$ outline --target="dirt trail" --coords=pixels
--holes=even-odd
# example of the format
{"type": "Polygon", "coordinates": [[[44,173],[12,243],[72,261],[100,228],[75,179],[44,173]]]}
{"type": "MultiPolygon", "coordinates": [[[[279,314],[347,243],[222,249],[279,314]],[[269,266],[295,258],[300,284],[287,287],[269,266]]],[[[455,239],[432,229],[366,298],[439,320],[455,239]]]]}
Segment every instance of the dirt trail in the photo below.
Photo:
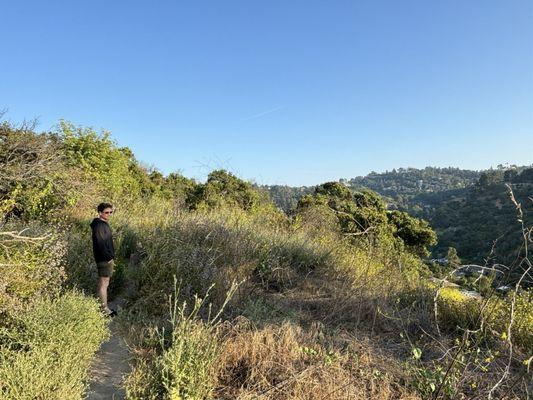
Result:
{"type": "MultiPolygon", "coordinates": [[[[111,336],[107,342],[103,343],[92,364],[90,374],[91,380],[86,400],[116,400],[125,399],[125,392],[123,388],[123,380],[126,374],[130,371],[129,360],[129,352],[126,344],[120,334],[118,328],[116,320],[112,320],[109,325],[111,336]]],[[[109,303],[111,308],[116,309],[120,309],[121,299],[117,299],[109,303]]]]}

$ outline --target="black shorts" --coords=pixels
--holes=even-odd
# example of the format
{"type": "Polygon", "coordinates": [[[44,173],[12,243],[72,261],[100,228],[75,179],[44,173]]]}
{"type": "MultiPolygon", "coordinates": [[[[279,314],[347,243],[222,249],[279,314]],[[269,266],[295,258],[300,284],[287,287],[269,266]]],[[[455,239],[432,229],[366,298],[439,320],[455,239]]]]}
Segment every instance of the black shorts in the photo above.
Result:
{"type": "Polygon", "coordinates": [[[111,277],[113,273],[114,269],[114,262],[112,259],[111,261],[107,261],[99,262],[97,264],[98,276],[101,277],[111,277]]]}

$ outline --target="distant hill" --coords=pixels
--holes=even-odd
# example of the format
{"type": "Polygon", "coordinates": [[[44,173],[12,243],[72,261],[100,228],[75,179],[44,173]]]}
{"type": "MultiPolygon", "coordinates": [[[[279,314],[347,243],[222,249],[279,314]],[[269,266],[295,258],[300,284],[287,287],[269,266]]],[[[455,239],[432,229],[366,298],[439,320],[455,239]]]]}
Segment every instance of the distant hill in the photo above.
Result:
{"type": "Polygon", "coordinates": [[[523,213],[523,221],[525,226],[533,226],[533,168],[506,171],[496,170],[483,172],[476,184],[468,187],[461,196],[451,196],[444,201],[429,214],[429,221],[436,230],[439,237],[439,243],[434,250],[435,255],[443,255],[449,245],[456,248],[459,254],[465,261],[481,263],[490,255],[493,242],[497,240],[494,251],[495,260],[510,265],[516,258],[522,242],[521,226],[518,220],[516,208],[510,198],[509,188],[511,188],[516,199],[521,205],[523,213]]]}
{"type": "Polygon", "coordinates": [[[344,181],[350,188],[357,190],[368,188],[382,195],[388,203],[390,208],[395,208],[406,211],[416,215],[425,217],[445,200],[452,196],[459,196],[463,194],[466,188],[476,183],[480,176],[480,172],[455,168],[445,168],[427,167],[423,169],[409,168],[401,168],[383,173],[377,173],[373,172],[363,177],[358,177],[344,181]]]}
{"type": "MultiPolygon", "coordinates": [[[[422,213],[426,207],[434,207],[440,203],[442,197],[447,198],[454,192],[461,193],[468,187],[476,183],[482,172],[452,168],[443,168],[427,167],[423,169],[407,168],[401,168],[381,173],[371,172],[370,174],[349,179],[340,179],[339,181],[354,190],[359,190],[367,188],[379,193],[386,201],[389,207],[405,210],[418,214],[422,213]]],[[[299,198],[312,191],[314,187],[294,187],[278,185],[260,186],[269,192],[271,198],[279,207],[288,212],[295,206],[299,198]]]]}
{"type": "MultiPolygon", "coordinates": [[[[465,170],[457,168],[443,168],[427,167],[423,169],[409,168],[401,168],[381,173],[372,172],[368,175],[338,180],[353,190],[370,189],[380,194],[385,200],[390,208],[406,211],[413,215],[427,219],[438,233],[439,243],[432,251],[435,256],[443,256],[449,246],[457,248],[460,257],[466,262],[482,263],[489,254],[494,240],[498,239],[495,254],[499,262],[511,263],[516,255],[521,243],[515,207],[510,200],[507,185],[511,186],[518,201],[522,203],[526,224],[533,225],[533,201],[529,199],[533,194],[533,168],[525,166],[519,167],[515,166],[499,168],[482,171],[465,170]]],[[[288,213],[295,205],[300,197],[312,191],[313,187],[263,186],[269,193],[273,201],[288,213]]]]}

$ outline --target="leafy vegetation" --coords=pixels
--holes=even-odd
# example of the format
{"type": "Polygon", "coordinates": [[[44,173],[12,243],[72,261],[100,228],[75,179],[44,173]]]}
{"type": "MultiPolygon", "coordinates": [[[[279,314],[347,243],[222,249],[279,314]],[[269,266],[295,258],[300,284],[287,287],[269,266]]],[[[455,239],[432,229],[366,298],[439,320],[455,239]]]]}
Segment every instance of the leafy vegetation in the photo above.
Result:
{"type": "MultiPolygon", "coordinates": [[[[413,216],[427,220],[438,236],[438,244],[431,249],[433,257],[445,257],[449,247],[454,247],[463,261],[469,263],[485,264],[485,259],[490,256],[489,266],[494,263],[511,264],[519,255],[522,239],[520,228],[517,222],[515,207],[509,200],[509,187],[512,189],[517,200],[522,205],[526,226],[531,226],[533,222],[532,216],[533,204],[529,199],[531,195],[533,168],[512,166],[499,168],[483,171],[472,171],[455,168],[441,168],[427,167],[423,169],[408,168],[378,173],[373,172],[366,176],[349,179],[340,179],[339,183],[355,192],[369,189],[378,193],[386,204],[388,209],[406,212],[413,216]]],[[[299,200],[312,192],[313,188],[302,187],[294,188],[279,186],[264,187],[278,206],[288,212],[295,209],[299,200]]]]}
{"type": "Polygon", "coordinates": [[[353,192],[340,183],[334,182],[329,182],[316,187],[313,195],[307,195],[300,199],[296,212],[314,206],[327,206],[334,212],[337,217],[340,228],[345,235],[352,236],[357,236],[365,234],[376,241],[381,242],[393,241],[395,246],[404,248],[414,254],[424,256],[429,254],[428,247],[436,244],[436,235],[426,221],[417,219],[404,212],[396,211],[388,211],[385,204],[378,195],[371,191],[353,192]]]}
{"type": "Polygon", "coordinates": [[[24,305],[22,309],[11,317],[8,325],[0,328],[0,393],[2,398],[8,400],[33,399],[82,399],[86,388],[88,368],[94,354],[107,336],[106,322],[100,313],[97,301],[76,293],[66,293],[55,298],[41,298],[24,305]]]}
{"type": "MultiPolygon", "coordinates": [[[[95,282],[88,227],[96,203],[107,199],[117,206],[112,222],[117,248],[117,271],[113,293],[128,285],[121,329],[132,349],[134,368],[125,383],[129,399],[269,398],[274,399],[408,399],[425,398],[442,399],[484,397],[517,399],[526,394],[532,347],[531,293],[521,288],[499,296],[489,282],[479,299],[429,279],[448,275],[450,266],[429,270],[422,259],[437,239],[434,230],[419,216],[436,215],[446,202],[434,201],[435,211],[411,214],[398,197],[396,207],[390,207],[393,191],[384,198],[370,190],[345,186],[349,181],[324,183],[311,190],[306,188],[289,215],[276,208],[260,190],[227,171],[213,171],[203,184],[174,173],[167,176],[141,165],[128,149],[117,146],[108,134],[62,122],[56,132],[37,134],[32,127],[2,126],[0,156],[5,163],[0,188],[2,223],[0,233],[0,264],[9,266],[0,277],[0,387],[4,398],[82,398],[85,387],[88,363],[106,334],[105,323],[94,300],[90,298],[95,282]]],[[[431,190],[453,186],[454,194],[488,199],[501,181],[496,177],[452,170],[425,169],[431,190]],[[474,189],[467,187],[479,177],[479,182],[474,189]]],[[[523,204],[530,172],[502,174],[523,204]]],[[[405,180],[410,199],[420,195],[420,182],[407,178],[412,171],[391,172],[388,179],[405,180]]],[[[445,248],[451,263],[458,264],[463,255],[460,245],[456,251],[445,248]]],[[[529,262],[528,253],[517,253],[522,266],[529,262]]],[[[388,183],[374,174],[371,180],[385,188],[388,183]]]]}

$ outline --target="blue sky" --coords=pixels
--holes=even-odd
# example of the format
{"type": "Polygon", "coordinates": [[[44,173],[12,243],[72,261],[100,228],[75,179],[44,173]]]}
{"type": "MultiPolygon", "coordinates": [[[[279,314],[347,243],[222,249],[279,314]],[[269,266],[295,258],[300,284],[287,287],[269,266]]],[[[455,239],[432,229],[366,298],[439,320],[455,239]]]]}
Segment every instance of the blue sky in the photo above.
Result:
{"type": "Polygon", "coordinates": [[[225,168],[257,183],[308,185],[401,167],[448,166],[481,169],[502,163],[533,164],[533,4],[532,0],[361,1],[292,1],[85,1],[20,1],[1,4],[0,109],[8,108],[7,118],[15,122],[38,117],[41,130],[48,130],[62,118],[80,125],[108,129],[120,145],[129,146],[140,160],[167,173],[179,169],[184,175],[203,180],[210,169],[225,168]]]}

